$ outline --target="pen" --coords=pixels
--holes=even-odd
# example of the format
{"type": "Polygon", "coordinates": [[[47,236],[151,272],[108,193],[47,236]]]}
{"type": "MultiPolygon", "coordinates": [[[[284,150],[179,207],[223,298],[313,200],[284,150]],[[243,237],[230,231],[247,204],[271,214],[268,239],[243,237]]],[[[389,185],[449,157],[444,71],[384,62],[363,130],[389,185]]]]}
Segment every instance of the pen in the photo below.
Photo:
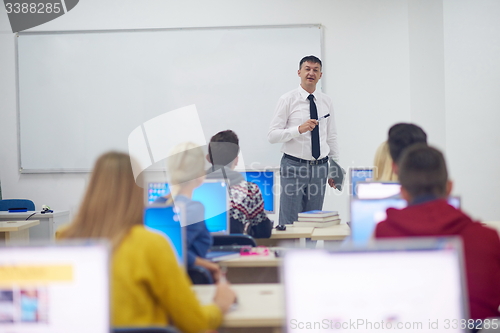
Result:
{"type": "Polygon", "coordinates": [[[327,114],[323,116],[319,118],[318,119],[319,122],[321,120],[327,118],[331,115],[329,114],[327,114]]]}

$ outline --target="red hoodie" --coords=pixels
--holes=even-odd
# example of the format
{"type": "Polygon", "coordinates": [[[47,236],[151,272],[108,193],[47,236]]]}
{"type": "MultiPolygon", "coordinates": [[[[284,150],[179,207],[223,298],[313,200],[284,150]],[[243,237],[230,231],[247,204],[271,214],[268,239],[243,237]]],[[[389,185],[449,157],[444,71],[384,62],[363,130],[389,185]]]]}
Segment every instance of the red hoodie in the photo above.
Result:
{"type": "Polygon", "coordinates": [[[375,232],[375,238],[419,236],[443,236],[460,235],[463,241],[464,255],[469,299],[470,315],[472,319],[484,319],[488,317],[499,317],[500,295],[500,239],[496,231],[471,220],[467,215],[451,206],[443,198],[407,207],[401,210],[391,208],[387,209],[387,219],[377,225],[375,232]]]}

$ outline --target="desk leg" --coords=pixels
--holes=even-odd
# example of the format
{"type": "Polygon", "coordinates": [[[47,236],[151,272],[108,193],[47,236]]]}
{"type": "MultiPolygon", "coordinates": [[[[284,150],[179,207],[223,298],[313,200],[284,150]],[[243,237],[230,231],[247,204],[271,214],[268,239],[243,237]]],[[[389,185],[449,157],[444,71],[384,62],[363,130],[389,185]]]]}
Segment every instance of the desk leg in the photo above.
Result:
{"type": "Polygon", "coordinates": [[[301,248],[305,248],[306,246],[306,238],[301,238],[299,239],[298,240],[298,246],[301,248]]]}
{"type": "Polygon", "coordinates": [[[10,232],[6,232],[5,235],[5,241],[6,245],[10,245],[14,243],[20,243],[29,244],[29,229],[22,229],[24,230],[10,232]]]}

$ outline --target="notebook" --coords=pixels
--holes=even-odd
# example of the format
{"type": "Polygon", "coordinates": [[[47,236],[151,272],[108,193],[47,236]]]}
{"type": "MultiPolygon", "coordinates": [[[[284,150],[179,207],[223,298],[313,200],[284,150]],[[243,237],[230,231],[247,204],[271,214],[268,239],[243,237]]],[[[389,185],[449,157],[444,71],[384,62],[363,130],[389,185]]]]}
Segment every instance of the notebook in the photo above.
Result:
{"type": "Polygon", "coordinates": [[[110,333],[110,323],[109,249],[106,244],[88,241],[84,244],[78,243],[58,244],[0,247],[0,332],[19,332],[28,333],[34,332],[110,333]]]}
{"type": "Polygon", "coordinates": [[[334,251],[303,249],[290,250],[285,253],[283,275],[285,291],[286,317],[287,332],[328,332],[332,331],[351,332],[466,332],[462,325],[453,325],[453,319],[468,318],[463,266],[461,242],[458,238],[432,238],[413,240],[392,240],[380,241],[368,248],[355,248],[345,247],[334,251]]]}

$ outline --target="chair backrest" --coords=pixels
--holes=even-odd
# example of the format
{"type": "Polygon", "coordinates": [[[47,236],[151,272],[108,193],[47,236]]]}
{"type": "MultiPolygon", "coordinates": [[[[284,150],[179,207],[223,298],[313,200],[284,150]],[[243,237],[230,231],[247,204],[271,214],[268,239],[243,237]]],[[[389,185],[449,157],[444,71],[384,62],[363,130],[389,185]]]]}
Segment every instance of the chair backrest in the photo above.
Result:
{"type": "Polygon", "coordinates": [[[180,331],[173,327],[169,326],[170,327],[145,327],[117,328],[113,328],[112,333],[180,333],[180,331]]]}
{"type": "Polygon", "coordinates": [[[257,245],[253,237],[243,234],[232,234],[228,235],[213,235],[213,246],[230,245],[249,245],[253,247],[256,247],[257,245]]]}
{"type": "Polygon", "coordinates": [[[5,200],[0,200],[0,211],[7,211],[12,208],[25,208],[29,211],[33,211],[35,210],[35,206],[33,202],[33,201],[26,199],[3,199],[5,200]]]}
{"type": "Polygon", "coordinates": [[[188,274],[193,284],[197,285],[202,284],[200,285],[207,284],[211,284],[215,283],[210,272],[206,268],[199,266],[195,266],[188,269],[188,274]]]}

